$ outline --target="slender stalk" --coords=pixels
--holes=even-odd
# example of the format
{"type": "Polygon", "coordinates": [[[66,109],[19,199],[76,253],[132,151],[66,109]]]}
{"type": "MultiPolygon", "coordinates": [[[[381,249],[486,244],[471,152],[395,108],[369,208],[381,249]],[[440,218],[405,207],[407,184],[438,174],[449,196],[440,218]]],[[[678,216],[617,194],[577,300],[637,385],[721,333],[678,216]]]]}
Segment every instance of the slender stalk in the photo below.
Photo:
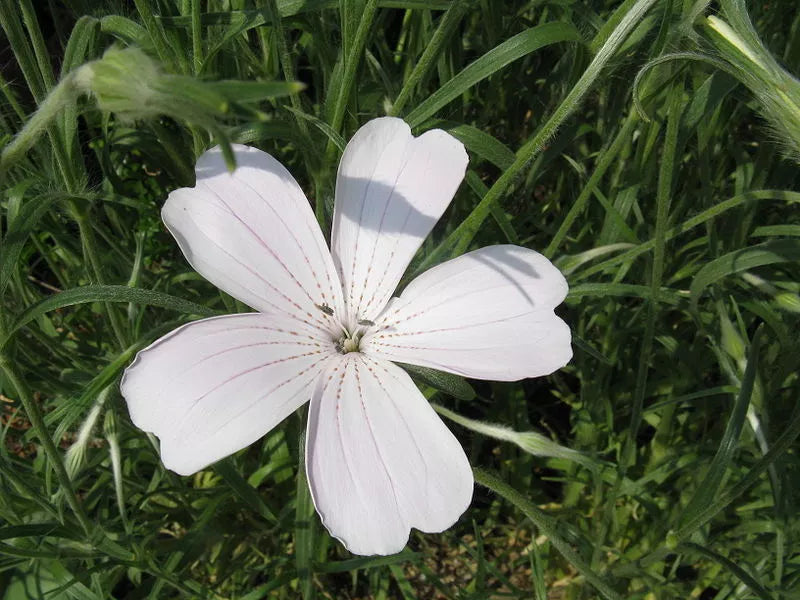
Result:
{"type": "Polygon", "coordinates": [[[74,84],[74,78],[69,75],[58,83],[44,99],[37,110],[30,118],[9,144],[5,147],[0,155],[0,173],[7,171],[13,164],[22,159],[41,136],[54,124],[56,117],[61,114],[66,103],[74,101],[78,92],[74,84]]]}
{"type": "MultiPolygon", "coordinates": [[[[286,81],[295,81],[296,79],[292,58],[287,44],[281,16],[277,4],[276,0],[267,0],[266,4],[275,36],[281,67],[286,81]]],[[[294,117],[302,136],[308,139],[309,137],[307,122],[295,114],[294,117]]],[[[298,111],[302,111],[303,108],[298,94],[290,94],[289,99],[292,107],[298,111]]]]}
{"type": "Polygon", "coordinates": [[[682,112],[683,86],[674,86],[669,96],[668,121],[657,188],[654,257],[650,280],[650,301],[647,308],[645,328],[640,349],[628,434],[623,445],[619,467],[614,485],[608,497],[608,501],[597,537],[598,542],[593,557],[593,565],[600,559],[600,549],[611,527],[613,509],[629,467],[636,462],[637,439],[642,419],[644,402],[655,333],[656,319],[659,309],[661,284],[663,277],[667,225],[678,142],[680,119],[682,112]]]}
{"type": "Polygon", "coordinates": [[[627,452],[623,451],[623,471],[632,459],[632,454],[641,421],[647,374],[654,333],[655,322],[660,298],[660,290],[663,277],[667,226],[675,165],[679,160],[677,153],[679,126],[682,112],[683,90],[682,86],[675,86],[670,97],[669,114],[657,191],[653,265],[650,280],[650,302],[648,306],[648,314],[634,396],[629,435],[626,444],[627,452]]]}
{"type": "Polygon", "coordinates": [[[201,21],[201,0],[191,0],[191,24],[192,46],[193,71],[196,76],[201,72],[203,63],[203,51],[201,21]]]}

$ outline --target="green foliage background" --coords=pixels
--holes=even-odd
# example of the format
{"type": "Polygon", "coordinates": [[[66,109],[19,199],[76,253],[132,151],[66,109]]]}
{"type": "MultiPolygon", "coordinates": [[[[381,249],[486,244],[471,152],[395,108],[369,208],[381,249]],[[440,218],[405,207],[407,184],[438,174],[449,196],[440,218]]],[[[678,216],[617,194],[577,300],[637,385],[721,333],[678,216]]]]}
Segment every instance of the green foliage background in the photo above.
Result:
{"type": "Polygon", "coordinates": [[[800,17],[795,1],[687,0],[137,0],[132,2],[0,0],[3,37],[0,184],[0,585],[4,598],[504,598],[704,599],[800,597],[798,470],[800,335],[800,230],[798,176],[800,129],[800,17]],[[291,170],[311,198],[324,231],[328,231],[335,170],[344,142],[363,122],[386,113],[404,117],[417,132],[442,127],[463,141],[471,157],[466,180],[408,275],[477,246],[510,242],[543,251],[564,271],[572,290],[561,313],[574,330],[575,359],[552,377],[509,384],[471,382],[422,370],[413,373],[466,448],[479,483],[473,505],[455,527],[439,536],[413,534],[405,552],[386,558],[354,558],[327,535],[313,511],[298,456],[305,417],[296,414],[257,444],[187,479],[162,469],[155,439],[132,427],[118,391],[118,377],[138,350],[187,319],[245,309],[193,273],[160,223],[159,211],[169,189],[193,184],[193,159],[213,143],[248,142],[269,151],[291,170]]]}

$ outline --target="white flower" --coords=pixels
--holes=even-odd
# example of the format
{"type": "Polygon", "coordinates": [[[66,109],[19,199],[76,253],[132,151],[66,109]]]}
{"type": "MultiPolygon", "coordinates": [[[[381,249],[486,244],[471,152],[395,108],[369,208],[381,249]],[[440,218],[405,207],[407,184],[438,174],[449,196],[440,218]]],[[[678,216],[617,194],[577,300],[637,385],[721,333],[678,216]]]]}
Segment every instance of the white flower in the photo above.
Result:
{"type": "Polygon", "coordinates": [[[310,399],[305,463],[314,504],[326,528],[354,554],[391,554],[404,548],[411,526],[425,532],[441,532],[453,524],[471,502],[473,479],[464,451],[405,372],[390,361],[410,363],[475,378],[509,381],[549,374],[571,360],[570,328],[552,312],[568,292],[565,279],[547,259],[531,250],[507,244],[479,249],[434,267],[410,283],[398,298],[391,298],[407,266],[451,200],[464,175],[468,159],[462,144],[442,130],[430,130],[416,139],[401,119],[379,118],[361,128],[346,147],[338,172],[331,250],[327,246],[305,196],[288,171],[267,153],[245,146],[234,146],[238,168],[230,175],[217,148],[198,159],[196,187],[172,191],[161,214],[191,265],[209,281],[259,312],[199,320],[179,328],[140,352],[123,377],[121,388],[135,425],[160,437],[164,466],[182,475],[193,473],[257,440],[310,399]]]}

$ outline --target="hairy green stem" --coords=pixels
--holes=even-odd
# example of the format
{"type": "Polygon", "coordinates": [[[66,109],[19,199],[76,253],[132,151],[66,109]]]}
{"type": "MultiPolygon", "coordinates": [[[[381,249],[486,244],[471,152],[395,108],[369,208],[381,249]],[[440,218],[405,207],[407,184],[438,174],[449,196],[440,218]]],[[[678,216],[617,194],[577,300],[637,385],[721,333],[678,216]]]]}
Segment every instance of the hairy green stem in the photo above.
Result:
{"type": "Polygon", "coordinates": [[[23,158],[40,137],[53,125],[57,116],[61,114],[66,104],[70,102],[74,102],[79,93],[74,81],[74,77],[70,74],[57,84],[45,98],[38,108],[13,139],[3,150],[0,156],[0,174],[5,172],[18,161],[23,158]]]}

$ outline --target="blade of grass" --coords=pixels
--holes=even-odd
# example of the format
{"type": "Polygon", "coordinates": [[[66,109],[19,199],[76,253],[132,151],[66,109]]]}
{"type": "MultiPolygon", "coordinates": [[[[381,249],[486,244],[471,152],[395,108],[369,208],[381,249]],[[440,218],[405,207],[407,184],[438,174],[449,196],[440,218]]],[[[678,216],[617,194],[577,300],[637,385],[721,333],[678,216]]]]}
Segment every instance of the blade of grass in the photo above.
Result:
{"type": "Polygon", "coordinates": [[[638,0],[624,16],[605,42],[583,74],[564,99],[531,139],[518,150],[513,165],[505,170],[486,195],[459,226],[433,251],[429,253],[417,268],[415,273],[419,273],[449,256],[456,256],[461,254],[468,248],[486,217],[490,214],[492,204],[499,200],[525,168],[541,151],[547,140],[551,138],[568,117],[579,107],[584,98],[608,63],[636,25],[640,22],[657,0],[638,0]]]}
{"type": "Polygon", "coordinates": [[[541,48],[557,43],[580,41],[580,36],[576,29],[565,22],[553,22],[537,26],[517,34],[486,53],[466,67],[450,80],[445,83],[410,112],[405,119],[413,129],[432,116],[440,109],[479,82],[516,60],[541,48]]]}
{"type": "Polygon", "coordinates": [[[472,468],[477,483],[486,487],[514,505],[519,510],[524,513],[567,561],[607,600],[621,600],[621,596],[593,570],[585,560],[574,550],[572,545],[567,542],[558,534],[557,523],[554,519],[542,511],[516,490],[494,475],[489,472],[479,468],[472,468]]]}
{"type": "Polygon", "coordinates": [[[726,473],[733,460],[750,403],[758,368],[761,341],[763,326],[756,333],[752,340],[745,370],[740,389],[729,418],[720,444],[704,479],[682,513],[679,522],[683,524],[693,521],[697,516],[709,506],[713,504],[725,478],[726,473]]]}
{"type": "Polygon", "coordinates": [[[218,312],[202,305],[160,292],[125,286],[107,285],[108,286],[91,285],[63,291],[48,297],[25,310],[5,333],[5,335],[0,335],[0,350],[4,347],[14,333],[32,321],[48,312],[65,307],[94,302],[121,302],[150,305],[177,311],[187,314],[208,317],[218,315],[218,312]]]}

